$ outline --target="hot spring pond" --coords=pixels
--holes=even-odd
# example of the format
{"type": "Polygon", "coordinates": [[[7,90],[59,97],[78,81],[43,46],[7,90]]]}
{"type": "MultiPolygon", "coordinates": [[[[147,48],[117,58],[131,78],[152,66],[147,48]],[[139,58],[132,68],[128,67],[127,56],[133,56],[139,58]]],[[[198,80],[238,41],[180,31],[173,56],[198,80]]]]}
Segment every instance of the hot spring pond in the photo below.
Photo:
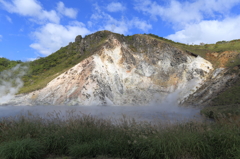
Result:
{"type": "Polygon", "coordinates": [[[4,118],[20,116],[39,116],[43,118],[52,118],[57,117],[64,120],[70,117],[74,117],[84,115],[89,115],[97,118],[110,119],[114,121],[124,118],[130,119],[134,119],[136,121],[140,121],[157,122],[155,121],[182,122],[192,120],[201,120],[202,118],[200,114],[200,109],[193,108],[177,107],[163,107],[159,106],[0,106],[0,118],[4,118]]]}

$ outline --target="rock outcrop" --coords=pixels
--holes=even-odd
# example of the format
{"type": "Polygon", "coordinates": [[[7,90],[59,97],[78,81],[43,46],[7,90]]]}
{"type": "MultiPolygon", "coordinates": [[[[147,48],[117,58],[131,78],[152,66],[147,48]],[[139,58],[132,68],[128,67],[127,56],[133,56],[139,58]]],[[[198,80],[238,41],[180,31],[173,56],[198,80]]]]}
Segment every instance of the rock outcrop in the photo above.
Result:
{"type": "Polygon", "coordinates": [[[116,34],[101,32],[95,34],[91,34],[88,38],[76,37],[75,42],[78,47],[74,48],[80,53],[87,49],[91,49],[89,43],[101,43],[96,51],[96,48],[91,56],[82,61],[50,82],[45,88],[26,94],[17,96],[9,104],[18,105],[144,105],[154,102],[159,103],[170,94],[174,92],[178,92],[178,102],[182,102],[208,79],[210,73],[213,69],[211,63],[204,59],[191,53],[181,50],[169,44],[160,41],[146,35],[135,35],[130,38],[116,34]]]}
{"type": "Polygon", "coordinates": [[[208,78],[195,92],[188,96],[188,98],[185,102],[184,104],[186,105],[197,106],[201,105],[202,106],[208,106],[215,105],[214,101],[212,100],[219,96],[218,95],[225,91],[231,87],[234,87],[234,84],[238,82],[240,79],[240,65],[239,65],[232,68],[219,68],[215,69],[212,73],[210,73],[208,78]]]}

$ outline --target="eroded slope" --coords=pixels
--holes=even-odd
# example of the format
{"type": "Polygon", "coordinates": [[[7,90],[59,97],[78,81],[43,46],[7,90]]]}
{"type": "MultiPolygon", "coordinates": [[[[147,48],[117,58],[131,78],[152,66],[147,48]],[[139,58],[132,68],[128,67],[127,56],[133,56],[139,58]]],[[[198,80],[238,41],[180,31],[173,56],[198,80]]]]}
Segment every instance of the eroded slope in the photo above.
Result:
{"type": "MultiPolygon", "coordinates": [[[[19,105],[144,105],[154,102],[159,103],[168,95],[174,92],[178,92],[178,101],[183,102],[186,97],[200,87],[208,77],[213,68],[211,63],[196,55],[179,49],[171,45],[157,40],[146,35],[133,35],[131,40],[122,36],[115,34],[109,34],[98,48],[92,51],[92,55],[57,77],[50,82],[42,89],[26,94],[17,96],[10,104],[19,105]]],[[[76,38],[77,46],[83,45],[87,47],[90,44],[84,44],[85,38],[76,38]]],[[[75,47],[77,49],[83,47],[75,47]]]]}

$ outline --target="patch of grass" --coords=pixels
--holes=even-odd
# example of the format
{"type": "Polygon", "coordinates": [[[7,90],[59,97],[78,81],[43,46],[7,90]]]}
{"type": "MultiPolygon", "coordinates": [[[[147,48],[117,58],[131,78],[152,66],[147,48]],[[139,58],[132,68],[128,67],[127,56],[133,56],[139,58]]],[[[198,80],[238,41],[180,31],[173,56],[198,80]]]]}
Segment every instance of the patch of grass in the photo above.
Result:
{"type": "Polygon", "coordinates": [[[45,158],[48,159],[73,159],[71,157],[65,156],[60,157],[58,156],[52,156],[45,158]]]}
{"type": "Polygon", "coordinates": [[[44,153],[43,150],[43,145],[41,144],[37,141],[33,139],[28,138],[26,139],[21,139],[14,141],[10,141],[5,143],[1,143],[0,148],[0,156],[6,159],[40,159],[42,158],[44,153]]]}
{"type": "Polygon", "coordinates": [[[213,119],[217,121],[232,122],[236,121],[238,122],[240,118],[240,105],[222,105],[220,106],[216,106],[206,107],[201,110],[201,114],[209,118],[213,119]]]}
{"type": "MultiPolygon", "coordinates": [[[[28,155],[33,154],[35,149],[42,150],[43,154],[47,158],[61,156],[77,158],[92,158],[102,156],[109,158],[119,158],[152,159],[161,158],[165,159],[172,158],[218,158],[223,159],[239,157],[240,141],[240,128],[237,123],[232,122],[226,123],[217,122],[215,123],[196,122],[178,123],[167,125],[161,122],[153,124],[145,122],[138,122],[125,118],[115,121],[104,119],[100,119],[87,115],[76,115],[74,116],[70,113],[69,117],[64,119],[55,115],[51,115],[47,118],[32,116],[19,117],[12,119],[2,119],[0,122],[0,135],[1,155],[7,158],[6,155],[15,154],[6,152],[13,152],[12,148],[19,153],[23,151],[16,146],[23,145],[27,146],[21,146],[25,152],[15,158],[21,158],[21,155],[31,151],[28,155]]],[[[38,158],[35,154],[32,158],[38,158]]]]}
{"type": "Polygon", "coordinates": [[[71,146],[70,145],[69,152],[70,156],[72,156],[76,158],[87,157],[96,157],[96,156],[99,152],[100,150],[97,149],[102,147],[98,147],[94,142],[92,143],[84,143],[71,146]]]}
{"type": "Polygon", "coordinates": [[[213,101],[213,105],[219,106],[220,105],[231,105],[238,104],[239,106],[240,102],[240,81],[238,80],[237,82],[223,92],[220,93],[217,97],[212,100],[213,101]]]}

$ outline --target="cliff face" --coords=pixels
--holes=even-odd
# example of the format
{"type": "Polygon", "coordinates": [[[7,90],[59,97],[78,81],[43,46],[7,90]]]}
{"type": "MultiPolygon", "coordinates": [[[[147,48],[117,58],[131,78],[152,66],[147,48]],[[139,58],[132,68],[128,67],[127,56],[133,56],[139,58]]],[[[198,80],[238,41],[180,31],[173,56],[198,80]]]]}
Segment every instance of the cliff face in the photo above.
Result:
{"type": "Polygon", "coordinates": [[[211,63],[200,57],[172,46],[171,45],[157,40],[146,35],[134,35],[130,41],[127,37],[119,36],[115,34],[109,34],[103,38],[101,32],[95,35],[91,35],[88,39],[78,36],[75,41],[77,44],[76,50],[80,52],[86,49],[91,49],[89,43],[99,41],[102,43],[97,50],[95,49],[91,56],[82,61],[50,82],[45,88],[23,95],[19,95],[9,103],[16,105],[145,105],[153,102],[160,103],[171,93],[177,92],[178,102],[183,103],[189,95],[196,91],[208,78],[213,69],[211,63]]]}
{"type": "MultiPolygon", "coordinates": [[[[200,105],[204,106],[215,105],[226,105],[225,101],[224,103],[223,101],[225,100],[218,102],[213,100],[218,100],[217,97],[222,93],[229,89],[239,85],[238,83],[240,79],[240,65],[238,65],[233,68],[229,69],[230,68],[219,68],[215,69],[212,73],[210,73],[208,78],[196,91],[191,94],[185,102],[184,104],[186,105],[190,105],[194,106],[194,105],[198,106],[200,105]]],[[[228,96],[222,97],[223,98],[229,98],[229,100],[233,100],[228,96]]],[[[238,96],[236,91],[233,95],[234,96],[238,96]]],[[[238,97],[233,97],[236,98],[240,98],[238,97]]],[[[227,103],[231,103],[232,102],[227,102],[227,103]]],[[[232,93],[234,93],[234,92],[235,91],[231,92],[232,93]]]]}

